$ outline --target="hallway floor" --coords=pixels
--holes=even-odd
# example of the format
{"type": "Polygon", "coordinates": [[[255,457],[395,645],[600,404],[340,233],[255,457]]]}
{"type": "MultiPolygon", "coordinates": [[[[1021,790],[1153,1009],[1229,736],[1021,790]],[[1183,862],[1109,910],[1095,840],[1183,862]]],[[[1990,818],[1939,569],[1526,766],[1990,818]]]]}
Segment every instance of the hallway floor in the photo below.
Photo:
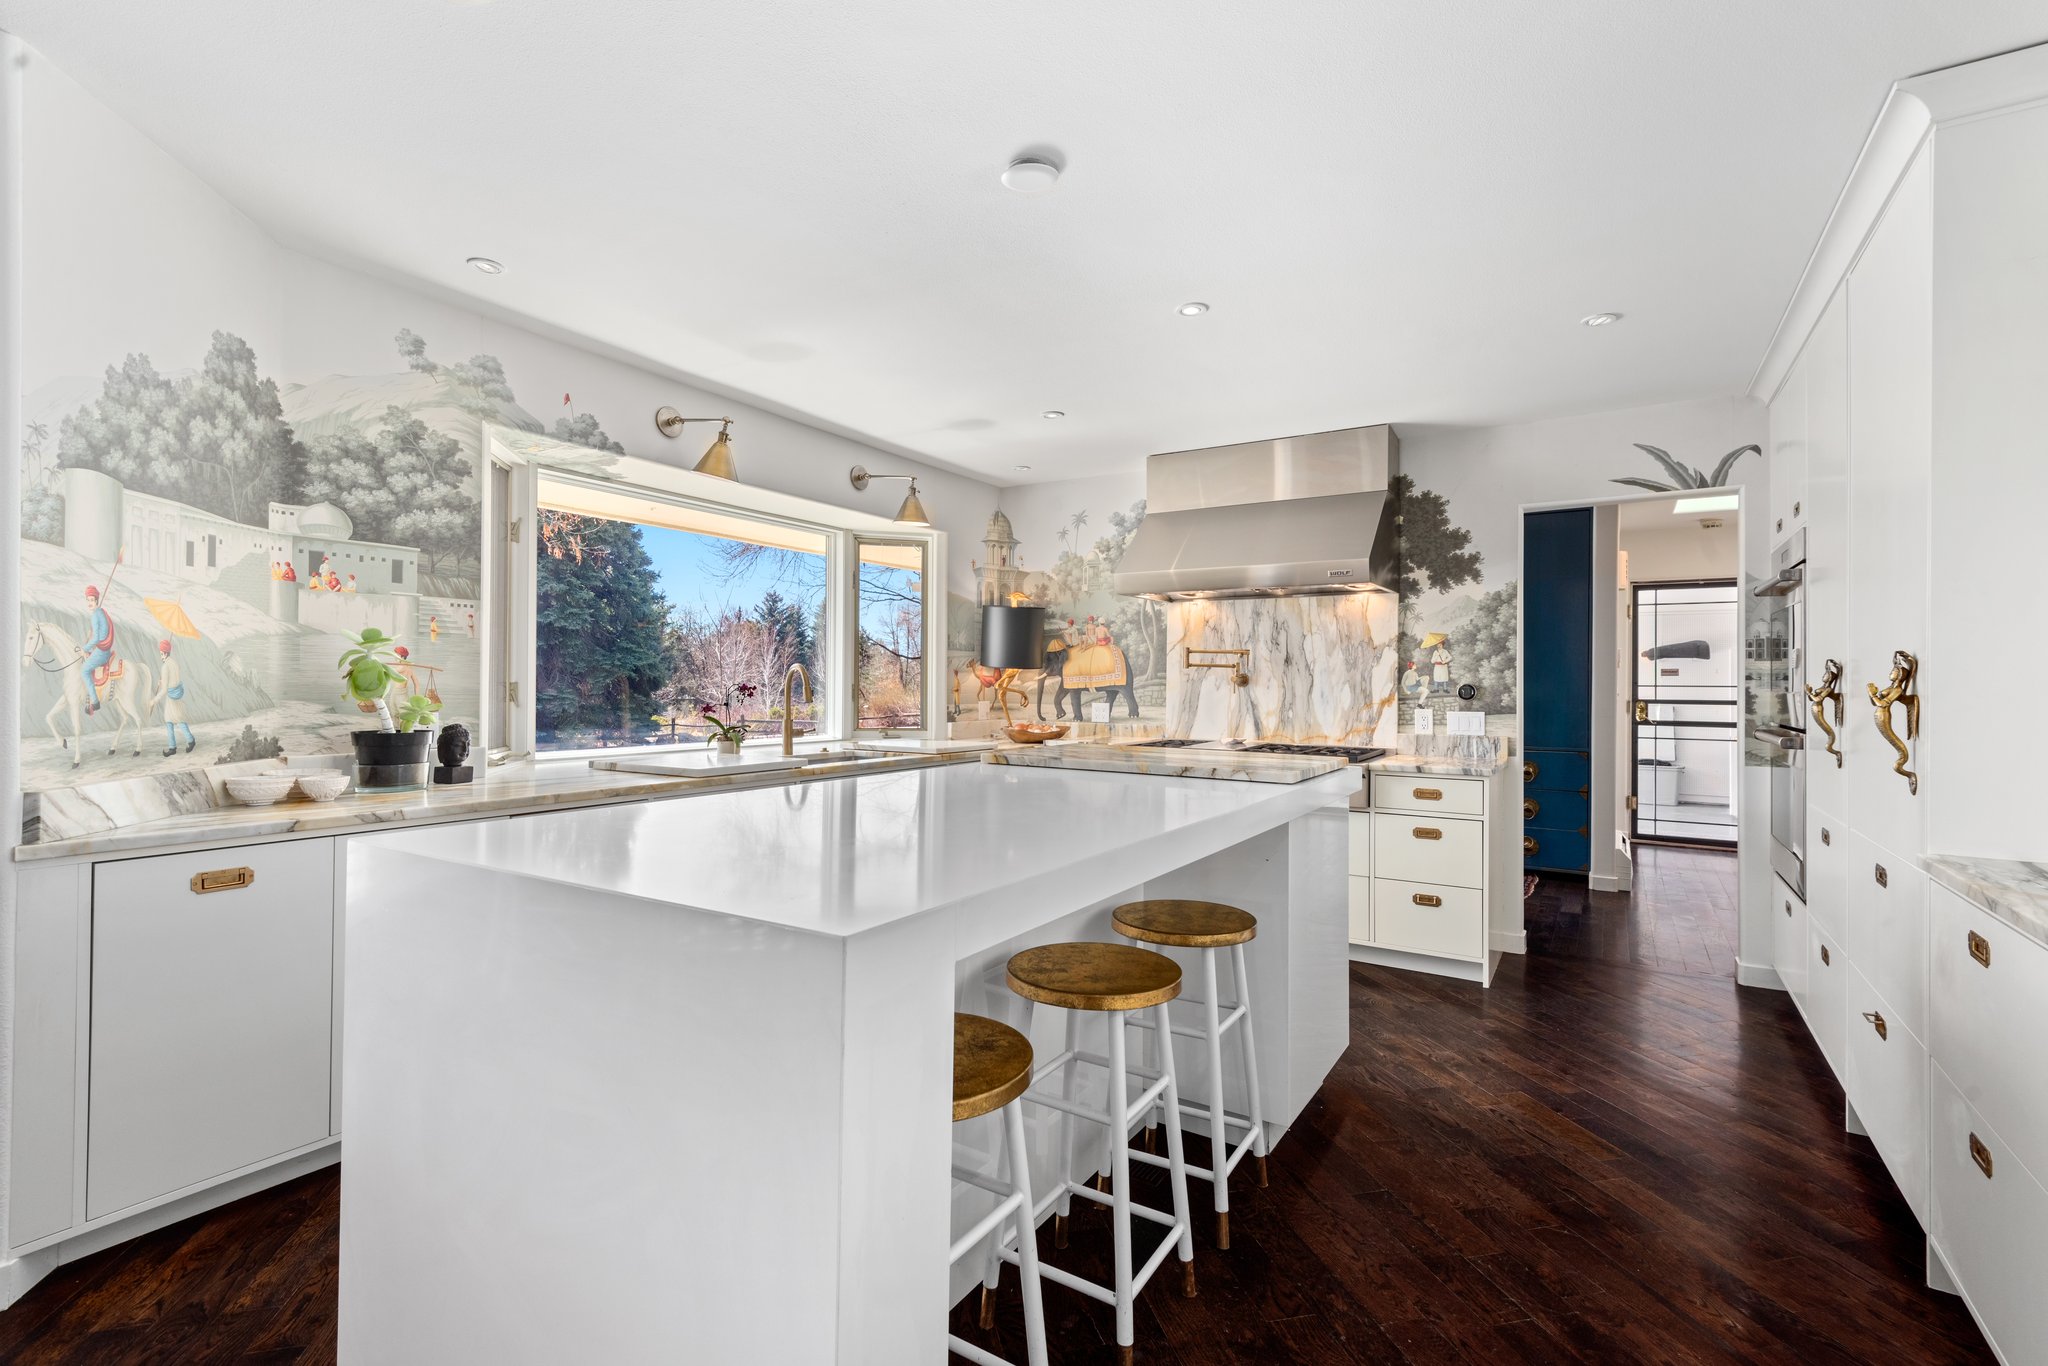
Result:
{"type": "MultiPolygon", "coordinates": [[[[1156,1366],[1487,1362],[1960,1363],[1991,1360],[1960,1301],[1923,1287],[1923,1237],[1867,1141],[1842,1132],[1842,1096],[1786,996],[1733,985],[1733,857],[1646,848],[1633,899],[1544,884],[1530,904],[1530,956],[1505,960],[1492,987],[1353,964],[1352,1047],[1272,1160],[1270,1188],[1233,1187],[1233,1249],[1217,1252],[1210,1217],[1196,1217],[1198,1298],[1184,1300],[1168,1275],[1139,1301],[1138,1361],[1156,1366]]],[[[0,1360],[9,1363],[324,1365],[334,1360],[338,1174],[330,1169],[60,1269],[0,1318],[0,1360]]],[[[1054,1363],[1108,1363],[1111,1317],[1106,1307],[1048,1287],[1054,1363]]],[[[1078,1214],[1072,1245],[1058,1262],[1101,1278],[1109,1255],[1106,1214],[1078,1214]]],[[[994,1334],[972,1329],[971,1296],[955,1326],[1022,1361],[1014,1272],[1007,1273],[994,1334]]]]}

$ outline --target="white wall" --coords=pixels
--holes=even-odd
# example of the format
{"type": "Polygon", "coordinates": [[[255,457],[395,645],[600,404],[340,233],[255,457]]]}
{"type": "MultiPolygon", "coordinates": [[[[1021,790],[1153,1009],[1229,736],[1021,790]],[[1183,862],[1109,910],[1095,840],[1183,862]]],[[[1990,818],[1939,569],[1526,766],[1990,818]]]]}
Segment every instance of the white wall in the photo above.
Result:
{"type": "Polygon", "coordinates": [[[1656,530],[1622,527],[1619,536],[1620,548],[1628,555],[1629,578],[1634,583],[1737,577],[1742,564],[1735,521],[1722,513],[1723,525],[1715,530],[1703,530],[1696,519],[1672,517],[1672,527],[1656,530]]]}

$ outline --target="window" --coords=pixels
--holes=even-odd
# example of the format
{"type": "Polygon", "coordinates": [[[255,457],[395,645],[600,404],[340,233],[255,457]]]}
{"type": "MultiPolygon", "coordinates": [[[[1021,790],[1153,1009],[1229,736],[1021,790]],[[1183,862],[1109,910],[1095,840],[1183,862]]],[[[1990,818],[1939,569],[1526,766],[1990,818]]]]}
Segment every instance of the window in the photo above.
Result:
{"type": "Polygon", "coordinates": [[[515,753],[565,754],[654,747],[700,750],[724,721],[743,727],[749,743],[774,746],[782,731],[785,677],[801,664],[812,688],[793,692],[790,725],[800,738],[845,741],[881,730],[939,734],[944,658],[924,648],[945,629],[926,587],[944,568],[942,533],[894,524],[884,514],[840,507],[623,456],[493,427],[489,514],[499,533],[488,550],[485,583],[502,586],[483,633],[505,681],[488,692],[484,731],[515,753]]]}
{"type": "Polygon", "coordinates": [[[920,542],[890,543],[862,539],[859,544],[859,570],[856,584],[859,631],[856,729],[921,729],[924,724],[923,688],[925,671],[925,546],[920,542]]]}
{"type": "Polygon", "coordinates": [[[401,584],[405,582],[405,562],[401,559],[394,556],[391,562],[392,568],[392,580],[394,584],[401,584]]]}
{"type": "Polygon", "coordinates": [[[193,567],[195,563],[195,543],[188,539],[184,545],[185,555],[184,562],[187,567],[193,567]]]}
{"type": "Polygon", "coordinates": [[[217,567],[217,558],[219,539],[215,536],[209,534],[206,538],[207,554],[207,567],[212,568],[217,567]]]}

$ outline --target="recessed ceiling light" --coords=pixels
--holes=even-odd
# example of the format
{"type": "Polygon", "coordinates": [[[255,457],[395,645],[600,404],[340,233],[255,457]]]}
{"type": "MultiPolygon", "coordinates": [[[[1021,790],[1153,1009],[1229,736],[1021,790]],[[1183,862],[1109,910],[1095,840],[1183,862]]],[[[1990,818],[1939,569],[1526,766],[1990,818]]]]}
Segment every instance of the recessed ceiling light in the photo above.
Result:
{"type": "Polygon", "coordinates": [[[467,257],[467,263],[479,271],[489,275],[498,275],[505,272],[505,266],[500,262],[491,258],[480,256],[467,257]]]}
{"type": "Polygon", "coordinates": [[[1001,182],[1005,187],[1022,194],[1038,194],[1051,190],[1057,183],[1061,174],[1061,167],[1041,157],[1021,157],[1008,165],[1001,176],[1001,182]]]}
{"type": "Polygon", "coordinates": [[[1180,315],[1190,317],[1199,316],[1209,311],[1210,306],[1206,302],[1193,301],[1180,305],[1177,311],[1180,315]]]}
{"type": "Polygon", "coordinates": [[[1671,511],[1674,515],[1683,515],[1717,511],[1736,510],[1739,506],[1739,494],[1711,495],[1678,499],[1672,504],[1671,511]]]}
{"type": "Polygon", "coordinates": [[[1621,313],[1611,312],[1602,312],[1585,316],[1581,320],[1582,325],[1589,327],[1603,327],[1620,321],[1622,317],[1621,313]]]}
{"type": "Polygon", "coordinates": [[[1049,410],[1042,411],[1041,417],[1049,420],[1062,418],[1067,414],[1062,410],[1049,410]]]}
{"type": "Polygon", "coordinates": [[[1015,472],[1029,472],[1033,466],[1026,464],[1019,464],[1012,467],[1015,472]]]}

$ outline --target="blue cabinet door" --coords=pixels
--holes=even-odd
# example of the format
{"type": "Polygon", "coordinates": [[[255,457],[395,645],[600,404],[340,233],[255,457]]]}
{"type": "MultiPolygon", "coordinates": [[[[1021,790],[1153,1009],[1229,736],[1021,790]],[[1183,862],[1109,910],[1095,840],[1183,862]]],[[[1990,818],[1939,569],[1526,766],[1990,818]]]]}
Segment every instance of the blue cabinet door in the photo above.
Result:
{"type": "Polygon", "coordinates": [[[1538,815],[1525,822],[1525,868],[1582,872],[1588,868],[1592,675],[1593,579],[1593,512],[1588,508],[1525,514],[1522,665],[1525,795],[1537,801],[1538,815]]]}

